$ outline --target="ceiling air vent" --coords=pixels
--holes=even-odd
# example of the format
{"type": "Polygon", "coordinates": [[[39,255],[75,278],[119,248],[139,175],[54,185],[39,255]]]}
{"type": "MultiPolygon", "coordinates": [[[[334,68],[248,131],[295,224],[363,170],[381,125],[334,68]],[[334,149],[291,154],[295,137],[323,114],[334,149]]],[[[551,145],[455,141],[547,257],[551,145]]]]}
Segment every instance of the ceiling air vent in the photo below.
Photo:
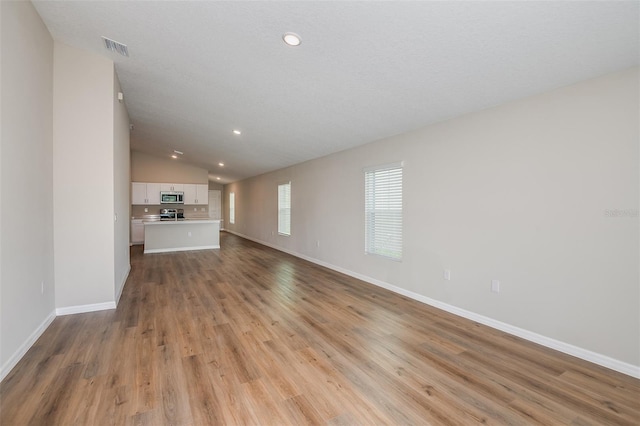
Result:
{"type": "Polygon", "coordinates": [[[104,43],[106,48],[111,51],[116,52],[126,57],[130,56],[129,55],[127,45],[118,42],[110,39],[103,36],[104,43]]]}

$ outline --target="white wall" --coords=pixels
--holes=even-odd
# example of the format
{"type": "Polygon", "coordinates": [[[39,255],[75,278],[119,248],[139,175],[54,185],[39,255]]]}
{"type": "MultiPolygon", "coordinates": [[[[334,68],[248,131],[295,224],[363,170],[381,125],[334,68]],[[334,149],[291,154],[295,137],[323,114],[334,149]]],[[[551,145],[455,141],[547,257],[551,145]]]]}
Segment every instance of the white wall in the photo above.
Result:
{"type": "Polygon", "coordinates": [[[114,100],[119,89],[112,61],[54,42],[31,3],[26,2],[0,2],[2,59],[1,86],[2,90],[0,162],[0,213],[0,379],[6,375],[55,317],[56,310],[88,306],[113,307],[129,270],[129,123],[126,107],[114,100]],[[123,219],[114,225],[114,213],[123,219]]]}
{"type": "Polygon", "coordinates": [[[0,200],[2,200],[0,222],[0,378],[5,376],[54,316],[52,143],[53,42],[46,28],[30,2],[0,2],[1,26],[1,54],[2,60],[1,85],[2,94],[1,115],[0,200]]]}
{"type": "Polygon", "coordinates": [[[118,101],[117,94],[122,90],[114,69],[113,105],[114,123],[114,139],[113,143],[114,155],[113,171],[114,181],[114,212],[118,219],[114,224],[114,240],[115,280],[114,285],[116,302],[120,296],[130,269],[129,223],[130,211],[130,135],[129,118],[126,106],[126,99],[122,102],[118,101]]]}
{"type": "Polygon", "coordinates": [[[164,158],[157,156],[137,151],[131,151],[131,180],[134,182],[155,182],[178,183],[189,183],[204,184],[208,183],[208,170],[188,164],[179,159],[164,158]]]}
{"type": "Polygon", "coordinates": [[[221,190],[221,192],[224,188],[224,185],[216,182],[214,181],[210,181],[209,180],[208,185],[209,190],[221,190]]]}
{"type": "Polygon", "coordinates": [[[114,70],[111,60],[60,43],[54,42],[54,95],[53,99],[54,111],[53,151],[55,279],[56,283],[56,309],[62,309],[78,306],[111,303],[115,302],[114,227],[115,202],[114,197],[114,70]]]}
{"type": "Polygon", "coordinates": [[[247,180],[225,185],[225,203],[231,191],[236,193],[236,224],[225,224],[229,230],[376,281],[420,297],[565,344],[615,364],[636,374],[640,365],[639,225],[637,213],[639,205],[639,127],[638,68],[584,82],[465,116],[247,180]],[[364,167],[404,160],[404,259],[400,263],[364,254],[364,167]],[[277,235],[277,184],[292,180],[292,237],[277,235]],[[489,291],[492,278],[502,281],[500,294],[489,291]],[[609,217],[607,211],[628,209],[626,217],[609,217]],[[452,281],[443,280],[443,269],[452,269],[452,281]]]}

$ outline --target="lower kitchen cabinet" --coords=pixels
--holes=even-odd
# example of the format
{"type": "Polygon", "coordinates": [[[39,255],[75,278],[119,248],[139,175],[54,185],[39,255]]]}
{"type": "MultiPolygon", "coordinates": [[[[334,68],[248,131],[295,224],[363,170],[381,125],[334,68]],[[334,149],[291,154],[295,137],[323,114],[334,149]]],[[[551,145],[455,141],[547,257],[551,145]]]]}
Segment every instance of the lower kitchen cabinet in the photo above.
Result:
{"type": "Polygon", "coordinates": [[[131,219],[131,244],[134,245],[140,244],[144,244],[144,225],[142,219],[131,219]]]}

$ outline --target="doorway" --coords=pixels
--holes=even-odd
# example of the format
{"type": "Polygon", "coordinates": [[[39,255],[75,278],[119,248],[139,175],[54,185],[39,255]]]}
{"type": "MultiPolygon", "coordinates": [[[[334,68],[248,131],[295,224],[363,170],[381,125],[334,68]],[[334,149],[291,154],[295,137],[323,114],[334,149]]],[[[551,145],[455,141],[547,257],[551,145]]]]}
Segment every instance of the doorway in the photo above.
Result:
{"type": "Polygon", "coordinates": [[[221,197],[221,190],[208,190],[208,214],[210,219],[216,219],[221,220],[220,227],[223,230],[222,212],[221,197]]]}

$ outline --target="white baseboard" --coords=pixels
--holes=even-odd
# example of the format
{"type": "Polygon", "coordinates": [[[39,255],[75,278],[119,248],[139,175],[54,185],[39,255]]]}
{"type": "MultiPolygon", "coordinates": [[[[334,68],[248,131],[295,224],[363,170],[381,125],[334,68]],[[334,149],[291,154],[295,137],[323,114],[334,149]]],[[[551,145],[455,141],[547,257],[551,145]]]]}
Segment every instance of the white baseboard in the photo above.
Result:
{"type": "Polygon", "coordinates": [[[565,353],[636,378],[640,378],[640,367],[564,342],[481,315],[419,294],[368,276],[354,272],[338,266],[268,243],[228,229],[227,232],[286,253],[319,265],[389,290],[402,295],[453,314],[488,326],[555,350],[565,353]]]}
{"type": "Polygon", "coordinates": [[[131,265],[129,264],[123,276],[120,281],[120,284],[119,289],[116,295],[115,299],[116,307],[121,297],[122,293],[130,272],[131,270],[131,265]]]}
{"type": "Polygon", "coordinates": [[[10,372],[57,316],[97,311],[111,309],[115,309],[116,305],[120,298],[132,266],[129,265],[121,281],[120,289],[115,302],[107,302],[95,304],[72,306],[68,307],[58,308],[51,312],[48,316],[36,329],[3,366],[0,370],[0,381],[4,379],[9,372],[10,372]]]}
{"type": "Polygon", "coordinates": [[[91,312],[103,310],[116,309],[116,301],[111,301],[109,302],[105,302],[93,304],[71,306],[67,307],[60,308],[56,308],[55,314],[59,316],[74,314],[91,312]]]}
{"type": "Polygon", "coordinates": [[[168,252],[185,251],[203,250],[208,249],[219,249],[221,245],[210,245],[208,246],[185,247],[175,248],[165,248],[144,250],[143,254],[160,253],[168,252]]]}
{"type": "Polygon", "coordinates": [[[57,315],[53,310],[45,319],[32,333],[26,340],[0,369],[0,382],[4,379],[17,364],[26,353],[53,321],[57,315]]]}

